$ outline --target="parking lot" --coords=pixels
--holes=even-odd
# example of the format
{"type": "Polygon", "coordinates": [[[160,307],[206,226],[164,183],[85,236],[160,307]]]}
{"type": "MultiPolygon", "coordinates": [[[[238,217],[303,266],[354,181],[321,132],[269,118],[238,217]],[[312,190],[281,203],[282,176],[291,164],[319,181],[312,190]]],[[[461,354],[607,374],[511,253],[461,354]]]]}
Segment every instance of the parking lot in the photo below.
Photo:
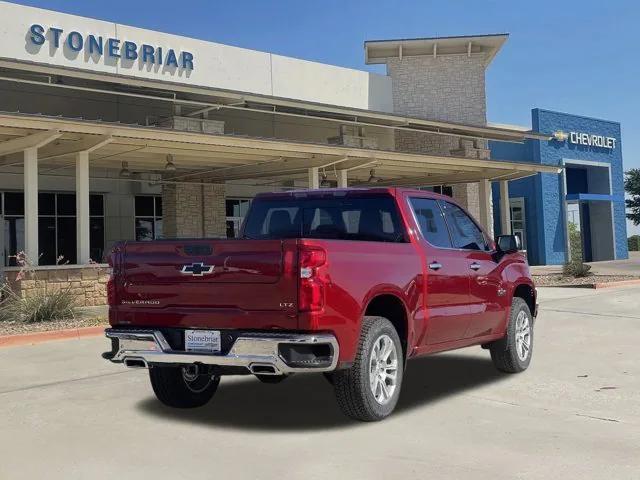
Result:
{"type": "Polygon", "coordinates": [[[339,414],[330,385],[319,375],[296,376],[279,385],[265,385],[250,377],[223,379],[217,395],[207,407],[189,412],[165,409],[155,400],[145,371],[126,370],[99,359],[108,342],[102,338],[56,341],[38,345],[0,348],[0,409],[3,418],[0,433],[0,479],[225,478],[463,478],[494,479],[535,478],[639,478],[640,462],[640,287],[632,287],[600,291],[581,289],[541,289],[541,309],[536,328],[534,357],[530,370],[520,375],[499,374],[493,367],[486,351],[473,348],[410,362],[397,412],[388,420],[373,424],[353,423],[339,414]]]}

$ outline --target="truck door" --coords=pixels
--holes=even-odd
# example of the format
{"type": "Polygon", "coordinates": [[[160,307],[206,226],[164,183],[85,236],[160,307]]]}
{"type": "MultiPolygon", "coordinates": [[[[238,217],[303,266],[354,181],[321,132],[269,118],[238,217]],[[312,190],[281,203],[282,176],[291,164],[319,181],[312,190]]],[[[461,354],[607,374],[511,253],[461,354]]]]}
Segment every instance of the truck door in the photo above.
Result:
{"type": "Polygon", "coordinates": [[[466,269],[469,279],[469,323],[463,338],[477,337],[489,334],[501,324],[504,317],[503,299],[500,294],[505,295],[506,291],[501,284],[500,265],[494,261],[491,251],[491,247],[483,231],[464,210],[450,202],[442,201],[441,204],[454,246],[460,250],[464,256],[462,268],[466,269]]]}
{"type": "Polygon", "coordinates": [[[466,252],[455,249],[445,222],[442,210],[437,199],[413,197],[410,202],[421,236],[420,242],[423,249],[425,302],[425,326],[418,341],[420,347],[456,340],[463,338],[469,323],[469,271],[466,252]]]}

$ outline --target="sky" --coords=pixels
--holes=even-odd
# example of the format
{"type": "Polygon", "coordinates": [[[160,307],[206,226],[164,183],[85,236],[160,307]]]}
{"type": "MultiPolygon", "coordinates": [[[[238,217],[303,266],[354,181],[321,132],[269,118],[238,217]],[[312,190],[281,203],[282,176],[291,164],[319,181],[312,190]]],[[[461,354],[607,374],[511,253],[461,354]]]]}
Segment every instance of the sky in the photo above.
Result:
{"type": "Polygon", "coordinates": [[[498,33],[510,33],[510,38],[487,71],[488,121],[531,126],[531,108],[537,107],[617,121],[622,124],[622,145],[625,168],[640,168],[640,92],[640,44],[638,34],[640,26],[640,2],[621,0],[546,1],[439,0],[322,0],[240,0],[226,1],[112,0],[106,1],[20,0],[19,3],[227,44],[347,67],[384,73],[383,66],[365,66],[363,44],[364,40],[498,33]]]}

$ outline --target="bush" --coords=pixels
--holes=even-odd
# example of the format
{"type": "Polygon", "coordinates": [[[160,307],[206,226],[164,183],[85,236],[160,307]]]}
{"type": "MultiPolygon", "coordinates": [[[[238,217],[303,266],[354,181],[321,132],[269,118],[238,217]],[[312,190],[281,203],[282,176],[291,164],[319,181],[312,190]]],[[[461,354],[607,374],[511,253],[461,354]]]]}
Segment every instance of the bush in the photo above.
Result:
{"type": "Polygon", "coordinates": [[[573,261],[566,263],[563,267],[563,276],[580,277],[585,277],[591,275],[591,266],[586,264],[581,261],[573,261]]]}
{"type": "Polygon", "coordinates": [[[568,225],[570,255],[570,262],[582,262],[583,258],[582,245],[582,239],[580,230],[578,228],[577,224],[573,222],[569,222],[568,225]]]}
{"type": "Polygon", "coordinates": [[[640,235],[634,235],[628,238],[628,250],[631,251],[640,251],[640,235]]]}
{"type": "Polygon", "coordinates": [[[6,283],[0,287],[0,293],[2,297],[0,301],[0,321],[17,321],[28,323],[72,319],[76,317],[77,308],[75,297],[71,292],[69,288],[56,290],[51,292],[37,291],[24,298],[19,295],[12,290],[6,283]]]}

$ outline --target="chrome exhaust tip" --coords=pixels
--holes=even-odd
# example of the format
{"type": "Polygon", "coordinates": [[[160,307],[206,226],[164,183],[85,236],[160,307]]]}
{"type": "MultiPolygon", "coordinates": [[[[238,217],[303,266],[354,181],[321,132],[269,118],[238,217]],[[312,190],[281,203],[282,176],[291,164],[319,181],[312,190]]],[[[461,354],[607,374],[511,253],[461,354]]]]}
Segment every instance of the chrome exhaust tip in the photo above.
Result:
{"type": "Polygon", "coordinates": [[[128,357],[123,360],[124,365],[129,368],[133,368],[137,369],[144,368],[148,368],[148,364],[147,363],[144,359],[140,358],[130,357],[128,357]]]}
{"type": "Polygon", "coordinates": [[[249,367],[250,372],[255,375],[283,375],[274,365],[268,364],[256,363],[252,363],[249,367]]]}

